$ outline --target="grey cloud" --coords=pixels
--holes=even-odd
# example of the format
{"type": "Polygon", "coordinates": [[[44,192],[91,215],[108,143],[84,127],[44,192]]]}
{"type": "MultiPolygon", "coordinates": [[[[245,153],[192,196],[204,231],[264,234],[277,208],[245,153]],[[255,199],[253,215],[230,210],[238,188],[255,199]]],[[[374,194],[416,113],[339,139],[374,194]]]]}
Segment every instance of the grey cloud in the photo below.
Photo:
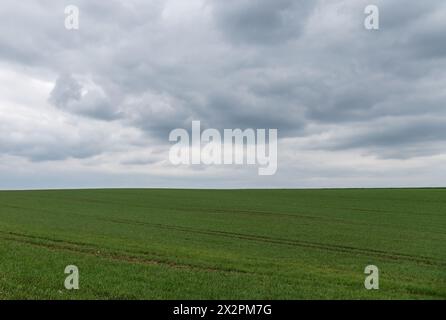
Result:
{"type": "MultiPolygon", "coordinates": [[[[401,31],[404,29],[410,28],[418,22],[420,21],[424,21],[434,12],[443,5],[437,1],[433,0],[429,0],[421,2],[413,2],[409,3],[403,0],[385,1],[387,0],[379,0],[374,3],[379,6],[381,12],[380,17],[383,28],[390,29],[398,29],[401,31]]],[[[366,4],[366,1],[362,2],[366,4]]]]}
{"type": "Polygon", "coordinates": [[[305,25],[306,20],[317,1],[289,0],[278,0],[274,1],[262,0],[241,0],[217,1],[213,2],[213,10],[217,23],[225,35],[234,42],[244,44],[275,45],[296,37],[300,35],[305,25]]]}
{"type": "Polygon", "coordinates": [[[111,102],[105,92],[104,92],[98,88],[86,89],[74,78],[70,75],[62,75],[57,80],[53,89],[50,94],[49,100],[52,104],[61,109],[67,111],[77,114],[88,116],[94,118],[106,120],[111,120],[119,118],[119,110],[111,102]],[[81,92],[85,89],[85,92],[81,92]]]}
{"type": "Polygon", "coordinates": [[[378,121],[372,124],[368,124],[352,128],[351,132],[338,135],[336,138],[326,142],[324,147],[332,150],[359,149],[383,158],[404,159],[421,156],[444,153],[446,145],[446,132],[444,129],[446,125],[446,118],[434,118],[425,116],[420,118],[389,118],[378,121]],[[429,141],[428,145],[425,141],[429,141]]]}
{"type": "Polygon", "coordinates": [[[52,91],[49,98],[50,102],[59,107],[66,107],[69,102],[73,101],[79,101],[81,98],[81,94],[82,86],[70,75],[64,75],[58,78],[52,91]]]}
{"type": "MultiPolygon", "coordinates": [[[[107,99],[88,95],[72,105],[70,111],[104,119],[115,119],[120,116],[126,124],[140,128],[161,140],[166,139],[170,130],[179,127],[189,128],[191,119],[201,120],[204,126],[223,128],[237,127],[278,128],[282,137],[303,135],[305,127],[312,123],[341,124],[348,127],[358,122],[370,123],[379,118],[441,112],[442,91],[428,92],[424,84],[438,68],[440,62],[433,61],[442,55],[442,42],[436,42],[439,22],[427,20],[434,12],[445,8],[432,1],[409,8],[404,2],[398,1],[391,5],[387,2],[377,3],[381,10],[382,28],[378,33],[372,34],[362,28],[363,8],[360,3],[355,4],[348,13],[358,22],[358,28],[351,34],[344,36],[340,25],[325,32],[333,32],[332,37],[341,40],[341,45],[329,42],[320,48],[318,34],[306,34],[306,23],[319,3],[304,1],[239,1],[211,2],[213,16],[219,28],[226,36],[230,45],[224,40],[213,40],[211,49],[199,39],[208,36],[198,25],[189,30],[185,37],[190,43],[176,42],[175,30],[166,29],[155,16],[154,22],[145,24],[137,18],[133,24],[127,15],[135,14],[115,3],[106,9],[112,14],[122,8],[118,20],[122,21],[117,33],[122,36],[110,35],[116,42],[112,43],[105,37],[98,37],[99,43],[110,44],[106,52],[89,49],[89,56],[98,59],[99,52],[106,53],[97,67],[89,65],[95,73],[96,81],[107,93],[114,92],[114,96],[107,99]],[[163,33],[162,42],[151,35],[145,42],[144,37],[155,30],[163,33]],[[204,49],[196,51],[193,46],[204,49]],[[159,54],[153,55],[155,48],[159,54]],[[234,47],[232,43],[242,44],[234,47]]],[[[97,7],[88,14],[94,16],[97,7]]],[[[104,28],[110,28],[103,18],[104,28]]],[[[93,34],[102,34],[96,29],[93,34]]]]}
{"type": "Polygon", "coordinates": [[[414,53],[417,58],[424,59],[430,59],[434,58],[441,59],[446,59],[446,34],[444,31],[446,27],[446,23],[445,23],[434,28],[430,28],[427,30],[420,31],[413,35],[408,41],[408,45],[412,48],[414,53]]]}
{"type": "MultiPolygon", "coordinates": [[[[405,158],[446,153],[442,146],[446,138],[441,131],[445,115],[446,47],[445,34],[446,4],[436,0],[417,2],[376,0],[382,14],[380,31],[368,31],[363,28],[364,8],[369,1],[320,0],[316,1],[258,0],[204,1],[202,6],[188,6],[185,13],[174,14],[167,12],[169,1],[97,1],[77,0],[70,2],[80,7],[81,29],[73,33],[63,28],[63,9],[65,4],[47,0],[26,2],[7,1],[2,4],[2,23],[7,27],[0,29],[0,59],[3,64],[18,70],[29,69],[44,80],[55,84],[48,99],[56,109],[84,122],[95,121],[115,124],[140,132],[148,139],[157,139],[157,143],[168,145],[168,132],[177,127],[190,128],[191,120],[202,120],[203,127],[224,128],[278,128],[280,138],[309,138],[313,135],[332,134],[332,127],[341,128],[328,141],[312,144],[310,148],[335,152],[357,149],[381,157],[405,158]]],[[[111,147],[101,143],[102,136],[85,145],[74,140],[65,146],[57,131],[48,131],[38,140],[31,139],[27,142],[1,140],[0,151],[37,160],[46,158],[57,159],[90,157],[105,151],[111,147]]],[[[132,163],[143,163],[147,160],[131,159],[132,163]]],[[[24,130],[19,126],[9,130],[24,130]]]]}
{"type": "Polygon", "coordinates": [[[0,149],[2,154],[5,154],[23,157],[35,162],[46,161],[65,160],[69,158],[84,159],[100,154],[106,149],[104,143],[104,137],[97,133],[84,136],[75,132],[71,132],[67,134],[61,135],[55,132],[41,130],[39,133],[33,133],[30,128],[27,133],[12,131],[3,132],[0,138],[0,149]]]}

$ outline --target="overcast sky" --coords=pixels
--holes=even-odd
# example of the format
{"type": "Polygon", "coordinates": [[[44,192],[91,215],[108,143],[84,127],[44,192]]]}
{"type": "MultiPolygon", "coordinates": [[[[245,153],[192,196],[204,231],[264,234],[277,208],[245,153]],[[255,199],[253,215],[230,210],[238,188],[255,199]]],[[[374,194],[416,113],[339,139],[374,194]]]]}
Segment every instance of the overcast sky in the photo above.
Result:
{"type": "Polygon", "coordinates": [[[341,187],[446,186],[446,2],[438,0],[417,1],[413,0],[305,0],[116,0],[102,1],[80,0],[2,0],[0,7],[0,189],[106,187],[341,187]],[[191,128],[191,120],[200,120],[205,128],[278,128],[278,172],[272,176],[258,176],[256,166],[172,166],[169,161],[169,132],[176,128],[191,128]],[[364,29],[364,7],[373,3],[380,8],[380,30],[364,29]],[[66,30],[64,8],[71,4],[80,8],[80,30],[66,30]]]}

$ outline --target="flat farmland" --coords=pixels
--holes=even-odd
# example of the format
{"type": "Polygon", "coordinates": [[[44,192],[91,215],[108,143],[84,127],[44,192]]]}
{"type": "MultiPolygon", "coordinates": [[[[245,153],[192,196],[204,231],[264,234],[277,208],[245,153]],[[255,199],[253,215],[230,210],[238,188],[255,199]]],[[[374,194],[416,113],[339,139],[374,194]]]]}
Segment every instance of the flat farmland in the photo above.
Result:
{"type": "Polygon", "coordinates": [[[309,190],[190,190],[168,189],[96,189],[90,190],[18,191],[0,191],[0,299],[446,299],[446,189],[331,189],[309,190]],[[379,270],[379,290],[365,290],[364,267],[375,264],[379,270]],[[76,265],[79,270],[79,290],[66,290],[64,286],[66,265],[76,265]]]}

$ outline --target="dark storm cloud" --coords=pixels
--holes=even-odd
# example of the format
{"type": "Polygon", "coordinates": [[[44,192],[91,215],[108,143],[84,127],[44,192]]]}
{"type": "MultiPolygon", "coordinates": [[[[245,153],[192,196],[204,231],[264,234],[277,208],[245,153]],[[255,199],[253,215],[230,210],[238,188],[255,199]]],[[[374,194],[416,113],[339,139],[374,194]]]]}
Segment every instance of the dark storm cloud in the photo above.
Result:
{"type": "MultiPolygon", "coordinates": [[[[444,115],[446,55],[445,27],[446,9],[444,2],[435,0],[408,3],[402,0],[375,2],[381,10],[381,28],[377,31],[368,31],[363,28],[364,8],[370,1],[342,1],[250,0],[206,1],[194,8],[191,1],[180,14],[170,11],[167,1],[70,1],[81,9],[80,30],[66,31],[63,26],[65,3],[49,1],[3,2],[1,21],[6,27],[0,30],[0,59],[11,66],[30,67],[55,83],[48,100],[59,110],[92,119],[112,122],[138,129],[166,144],[169,131],[179,127],[190,128],[191,120],[201,120],[204,127],[223,128],[278,128],[280,137],[305,137],[310,134],[325,134],[333,125],[344,128],[342,136],[330,136],[330,141],[310,146],[324,150],[341,150],[362,147],[377,155],[390,155],[386,150],[445,141],[446,137],[440,133],[441,119],[444,115]],[[391,116],[397,126],[383,129],[380,124],[391,116]],[[318,132],[307,128],[317,126],[318,132]]],[[[420,148],[427,155],[445,152],[438,148],[420,148]]],[[[63,149],[61,155],[48,153],[48,158],[63,157],[63,149]]],[[[79,156],[89,156],[89,152],[80,151],[79,156]]],[[[391,154],[399,158],[397,150],[391,154]]],[[[179,2],[172,5],[175,10],[179,2]]]]}

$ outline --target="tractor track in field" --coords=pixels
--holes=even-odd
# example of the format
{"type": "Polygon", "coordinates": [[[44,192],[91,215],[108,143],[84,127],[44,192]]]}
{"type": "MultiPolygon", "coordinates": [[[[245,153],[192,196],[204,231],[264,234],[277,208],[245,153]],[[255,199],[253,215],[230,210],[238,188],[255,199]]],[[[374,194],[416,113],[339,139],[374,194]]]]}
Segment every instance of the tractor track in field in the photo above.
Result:
{"type": "Polygon", "coordinates": [[[161,224],[151,223],[126,219],[102,219],[105,221],[116,223],[128,224],[144,226],[145,225],[158,228],[190,233],[196,233],[208,235],[215,235],[224,237],[268,243],[300,247],[312,248],[329,251],[353,254],[370,255],[377,257],[398,261],[403,260],[415,262],[430,265],[446,266],[446,261],[436,259],[429,257],[390,252],[373,249],[369,249],[340,245],[334,245],[314,242],[301,240],[295,240],[264,236],[239,233],[223,231],[194,228],[161,224]]]}
{"type": "Polygon", "coordinates": [[[15,242],[45,248],[50,250],[71,252],[93,256],[116,261],[147,265],[152,265],[167,266],[172,268],[181,269],[202,271],[211,272],[238,273],[245,274],[252,274],[252,273],[244,270],[219,268],[183,263],[179,263],[166,260],[147,258],[140,256],[149,253],[141,251],[128,252],[130,251],[115,251],[101,247],[85,243],[69,241],[64,240],[25,234],[23,233],[0,231],[0,240],[15,242]]]}
{"type": "MultiPolygon", "coordinates": [[[[353,254],[370,255],[397,261],[402,260],[410,261],[430,265],[446,266],[446,261],[430,257],[390,252],[381,250],[361,248],[351,246],[337,245],[300,240],[287,239],[265,236],[214,230],[186,227],[148,222],[128,219],[108,218],[87,214],[82,214],[78,212],[70,212],[70,214],[77,215],[107,222],[125,224],[129,225],[148,226],[169,230],[173,230],[183,232],[219,236],[229,238],[246,240],[267,243],[300,247],[311,248],[329,251],[353,254]]],[[[30,208],[13,205],[2,204],[2,206],[19,209],[24,209],[57,214],[59,212],[54,210],[30,208]]],[[[257,211],[242,211],[251,214],[257,211]]],[[[100,199],[99,201],[91,199],[94,202],[104,202],[100,199]]],[[[319,217],[304,216],[311,218],[318,219],[319,217]]],[[[141,205],[130,205],[141,207],[148,208],[141,205]]],[[[291,216],[298,217],[300,216],[288,214],[291,216]]],[[[268,214],[273,214],[275,213],[261,212],[268,214]]],[[[337,218],[326,218],[330,220],[337,218]]],[[[81,200],[86,202],[86,199],[81,200]]]]}

